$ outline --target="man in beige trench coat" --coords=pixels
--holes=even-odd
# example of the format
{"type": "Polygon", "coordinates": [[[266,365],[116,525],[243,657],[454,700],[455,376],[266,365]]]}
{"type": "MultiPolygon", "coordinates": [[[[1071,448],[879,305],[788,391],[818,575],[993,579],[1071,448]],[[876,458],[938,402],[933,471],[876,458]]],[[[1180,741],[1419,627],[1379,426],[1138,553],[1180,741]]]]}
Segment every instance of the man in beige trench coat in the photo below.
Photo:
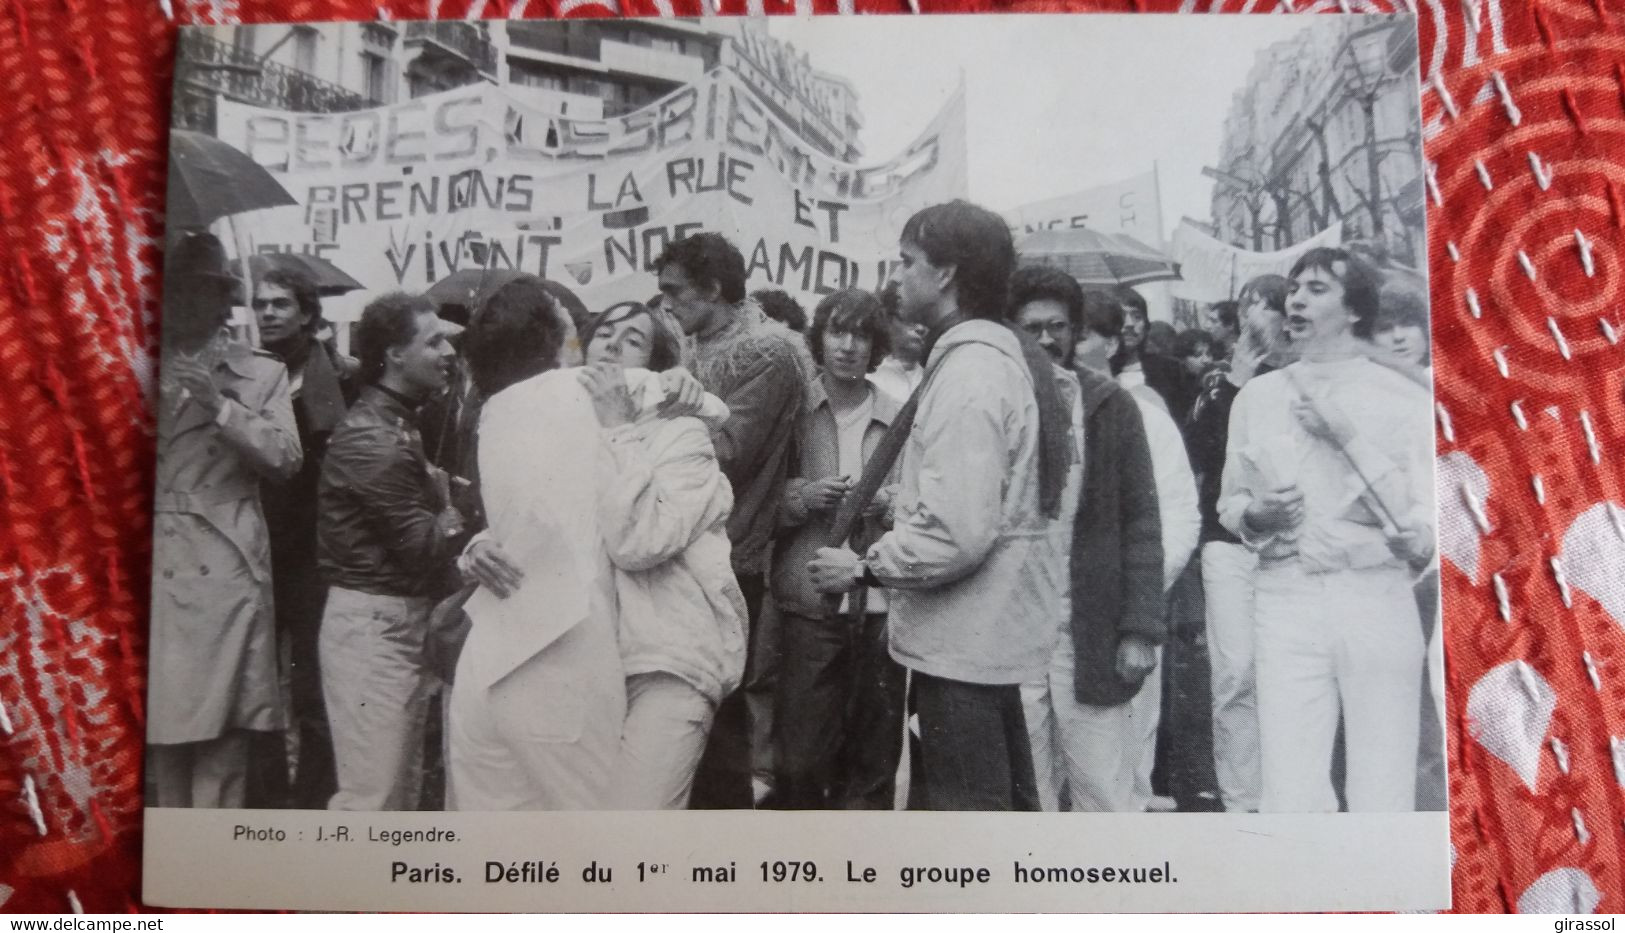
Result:
{"type": "Polygon", "coordinates": [[[281,729],[268,538],[259,498],[260,479],[285,480],[297,472],[302,460],[285,367],[272,356],[229,338],[225,325],[236,280],[229,276],[220,240],[204,233],[177,242],[167,257],[159,410],[148,722],[149,804],[154,806],[230,808],[243,806],[250,732],[281,729]]]}

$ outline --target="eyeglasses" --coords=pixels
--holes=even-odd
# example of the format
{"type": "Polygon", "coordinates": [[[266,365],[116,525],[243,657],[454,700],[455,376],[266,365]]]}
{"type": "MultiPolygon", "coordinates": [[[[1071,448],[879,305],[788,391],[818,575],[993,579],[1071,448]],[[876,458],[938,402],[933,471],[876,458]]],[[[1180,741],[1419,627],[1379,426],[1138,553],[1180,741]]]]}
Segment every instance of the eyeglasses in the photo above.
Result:
{"type": "Polygon", "coordinates": [[[1033,337],[1047,335],[1052,338],[1059,339],[1068,336],[1071,330],[1070,322],[1064,321],[1052,321],[1047,323],[1041,322],[1035,322],[1022,325],[1023,329],[1033,337]]]}

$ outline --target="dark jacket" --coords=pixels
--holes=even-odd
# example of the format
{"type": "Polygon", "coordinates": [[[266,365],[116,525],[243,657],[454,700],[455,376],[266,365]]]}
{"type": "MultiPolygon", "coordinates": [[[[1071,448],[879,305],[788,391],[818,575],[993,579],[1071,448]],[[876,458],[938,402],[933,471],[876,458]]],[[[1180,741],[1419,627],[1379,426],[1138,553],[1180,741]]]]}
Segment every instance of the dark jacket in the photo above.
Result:
{"type": "Polygon", "coordinates": [[[1076,655],[1076,689],[1078,701],[1095,706],[1117,706],[1135,696],[1141,684],[1124,682],[1115,672],[1117,648],[1123,635],[1136,633],[1159,645],[1167,637],[1163,597],[1161,527],[1150,452],[1139,411],[1130,393],[1105,375],[1079,369],[1085,427],[1084,472],[1071,555],[1072,605],[1071,625],[1076,655]]]}
{"type": "Polygon", "coordinates": [[[1199,506],[1202,522],[1200,543],[1219,542],[1240,544],[1240,539],[1222,525],[1218,518],[1217,507],[1226,455],[1230,413],[1239,388],[1222,375],[1213,385],[1204,390],[1193,407],[1186,431],[1186,444],[1192,467],[1197,477],[1199,506]]]}
{"type": "Polygon", "coordinates": [[[318,565],[327,584],[379,595],[422,596],[434,593],[441,571],[453,560],[468,536],[466,532],[448,537],[437,526],[436,518],[444,504],[431,476],[418,429],[416,409],[396,394],[375,385],[366,388],[331,438],[319,482],[318,565]]]}
{"type": "Polygon", "coordinates": [[[1183,426],[1199,389],[1199,381],[1190,376],[1178,360],[1157,354],[1146,353],[1140,358],[1147,385],[1154,389],[1167,405],[1169,413],[1177,425],[1183,426]]]}
{"type": "MultiPolygon", "coordinates": [[[[1199,543],[1219,542],[1241,544],[1241,540],[1219,521],[1217,510],[1227,449],[1230,415],[1234,401],[1240,390],[1224,373],[1220,373],[1204,388],[1193,405],[1184,433],[1190,462],[1197,479],[1199,506],[1202,524],[1199,543]]],[[[1265,364],[1258,368],[1255,375],[1262,375],[1276,368],[1265,364]]]]}
{"type": "Polygon", "coordinates": [[[262,481],[260,495],[270,541],[275,598],[274,605],[279,627],[313,631],[319,620],[325,594],[317,569],[318,483],[328,443],[354,397],[353,386],[340,374],[320,344],[315,344],[304,363],[298,390],[293,394],[292,407],[304,458],[300,470],[286,483],[262,481]]]}

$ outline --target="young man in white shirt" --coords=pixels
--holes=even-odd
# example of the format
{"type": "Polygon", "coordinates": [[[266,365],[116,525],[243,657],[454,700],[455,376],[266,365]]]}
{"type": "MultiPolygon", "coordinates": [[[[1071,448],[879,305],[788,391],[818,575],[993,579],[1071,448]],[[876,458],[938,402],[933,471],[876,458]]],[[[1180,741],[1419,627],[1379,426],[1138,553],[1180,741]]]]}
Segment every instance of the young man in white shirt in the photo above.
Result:
{"type": "Polygon", "coordinates": [[[1378,312],[1378,273],[1344,250],[1323,248],[1307,252],[1292,270],[1285,325],[1299,362],[1248,381],[1234,400],[1219,508],[1220,520],[1260,556],[1256,580],[1256,662],[1262,769],[1262,810],[1270,812],[1330,812],[1338,808],[1330,774],[1333,745],[1340,717],[1345,735],[1348,810],[1359,812],[1394,812],[1414,810],[1423,643],[1412,587],[1415,568],[1425,567],[1434,553],[1431,409],[1426,389],[1371,359],[1369,342],[1378,312]]]}

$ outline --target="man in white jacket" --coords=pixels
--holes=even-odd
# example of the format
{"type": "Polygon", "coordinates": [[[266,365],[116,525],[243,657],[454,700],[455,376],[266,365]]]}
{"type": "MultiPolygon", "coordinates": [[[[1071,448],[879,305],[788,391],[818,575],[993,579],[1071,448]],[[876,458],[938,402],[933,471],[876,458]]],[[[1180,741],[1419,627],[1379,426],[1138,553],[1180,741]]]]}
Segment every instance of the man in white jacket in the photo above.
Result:
{"type": "MultiPolygon", "coordinates": [[[[451,808],[467,810],[538,810],[593,809],[615,804],[655,806],[657,788],[624,789],[618,782],[628,701],[620,639],[620,620],[632,593],[617,569],[656,559],[627,540],[633,508],[615,496],[633,489],[624,484],[598,495],[605,473],[603,444],[630,441],[631,437],[607,438],[579,370],[560,370],[581,360],[573,324],[535,278],[526,276],[504,286],[479,310],[464,340],[476,385],[487,398],[480,416],[480,492],[491,527],[470,544],[462,564],[482,585],[464,606],[473,625],[459,657],[448,712],[448,796],[451,808]]],[[[716,691],[737,678],[742,656],[716,666],[716,691]]],[[[725,567],[726,549],[712,545],[710,581],[725,567]]],[[[708,529],[727,513],[721,501],[699,519],[708,529]]],[[[641,409],[658,404],[659,388],[640,387],[641,409]]],[[[647,672],[644,655],[633,656],[633,671],[647,672]]],[[[646,523],[644,545],[654,544],[646,523]]]]}
{"type": "Polygon", "coordinates": [[[1008,229],[998,215],[958,200],[918,212],[904,227],[898,271],[900,315],[928,327],[926,387],[904,447],[894,527],[861,558],[844,548],[823,548],[809,567],[815,586],[827,593],[845,592],[862,584],[892,589],[889,639],[892,657],[911,671],[910,707],[919,719],[919,753],[911,759],[911,808],[939,810],[1037,810],[1038,804],[1019,685],[1044,671],[1053,645],[1065,571],[1049,541],[1051,519],[1041,510],[1039,405],[1021,341],[1001,320],[1015,255],[1008,229]]]}

